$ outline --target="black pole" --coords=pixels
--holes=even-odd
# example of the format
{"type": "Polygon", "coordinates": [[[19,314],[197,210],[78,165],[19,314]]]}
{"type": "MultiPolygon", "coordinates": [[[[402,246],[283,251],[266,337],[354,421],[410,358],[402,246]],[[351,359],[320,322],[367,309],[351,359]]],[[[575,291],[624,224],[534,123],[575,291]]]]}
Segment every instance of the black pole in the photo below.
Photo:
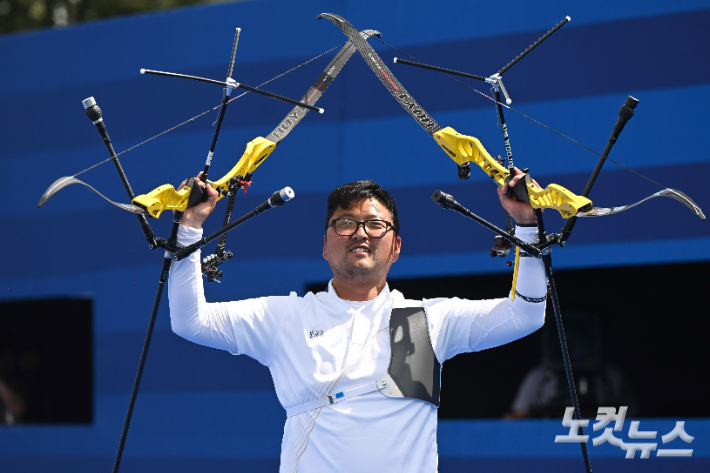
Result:
{"type": "MultiPolygon", "coordinates": [[[[232,49],[226,82],[228,84],[223,91],[223,98],[221,104],[220,109],[216,123],[216,127],[208,154],[204,169],[201,176],[201,180],[206,183],[208,176],[208,172],[214,152],[220,131],[231,93],[235,85],[235,84],[231,76],[233,71],[235,59],[241,28],[237,28],[236,31],[232,49]]],[[[203,202],[207,200],[207,195],[205,192],[202,197],[203,202]]]]}
{"type": "Polygon", "coordinates": [[[399,63],[409,65],[441,72],[449,74],[473,79],[486,82],[486,77],[476,75],[453,70],[430,65],[418,62],[415,62],[395,57],[394,59],[394,63],[399,63]]]}
{"type": "Polygon", "coordinates": [[[432,200],[443,208],[452,210],[465,216],[472,219],[483,226],[496,233],[505,239],[520,247],[530,254],[536,256],[540,256],[542,252],[536,247],[523,241],[511,234],[490,223],[472,212],[456,201],[452,196],[437,189],[432,195],[432,200]]]}
{"type": "MultiPolygon", "coordinates": [[[[149,349],[156,320],[165,283],[168,277],[173,258],[171,251],[166,250],[163,259],[157,292],[155,297],[152,311],[141,354],[137,371],[132,390],[128,408],[121,435],[118,449],[113,468],[111,473],[118,473],[135,405],[149,349]]],[[[176,212],[174,218],[173,225],[167,244],[168,248],[174,248],[177,240],[177,233],[183,212],[176,212]]]]}
{"type": "MultiPolygon", "coordinates": [[[[506,153],[508,160],[508,173],[506,177],[506,183],[515,176],[515,172],[511,146],[507,126],[505,120],[499,89],[499,84],[502,88],[502,81],[499,79],[493,87],[495,98],[496,107],[501,125],[506,153]]],[[[498,256],[503,257],[507,256],[510,247],[505,248],[507,245],[500,246],[502,242],[494,238],[495,247],[490,252],[492,257],[498,256]]],[[[511,233],[514,233],[514,228],[511,217],[507,210],[503,208],[504,217],[506,224],[506,230],[511,233]]]]}
{"type": "MultiPolygon", "coordinates": [[[[163,259],[158,287],[151,314],[150,319],[141,354],[137,371],[132,390],[117,453],[112,472],[118,473],[127,436],[145,365],[165,283],[167,281],[177,245],[177,236],[183,212],[177,210],[174,214],[173,224],[167,242],[160,244],[166,248],[163,259]]],[[[231,78],[239,36],[241,29],[237,28],[233,44],[226,85],[215,131],[208,156],[205,168],[202,174],[202,179],[206,183],[207,175],[228,102],[228,98],[234,87],[234,82],[231,78]]],[[[207,200],[207,191],[202,194],[202,201],[207,200]]],[[[135,197],[130,193],[131,200],[135,197]]]]}
{"type": "MultiPolygon", "coordinates": [[[[234,206],[237,193],[241,187],[241,183],[239,183],[237,177],[233,177],[230,181],[228,196],[228,202],[226,208],[222,226],[223,227],[227,226],[230,222],[234,206]]],[[[225,232],[220,238],[215,252],[219,257],[223,257],[227,234],[225,232]]]]}
{"type": "Polygon", "coordinates": [[[631,96],[628,96],[619,111],[619,116],[603,153],[599,160],[595,169],[589,179],[582,194],[585,198],[588,196],[594,183],[612,148],[621,132],[630,118],[632,118],[634,114],[634,110],[640,101],[631,96]]]}
{"type": "Polygon", "coordinates": [[[527,49],[521,53],[509,63],[497,72],[498,75],[501,75],[531,51],[566,23],[572,19],[568,16],[560,22],[531,45],[527,49]]]}
{"type": "MultiPolygon", "coordinates": [[[[110,140],[102,117],[102,113],[93,96],[81,101],[86,111],[87,117],[93,122],[99,132],[115,166],[126,191],[131,201],[135,198],[134,194],[110,140]]],[[[141,214],[136,214],[145,238],[148,243],[150,248],[153,249],[157,246],[154,234],[145,216],[141,214]]]]}
{"type": "Polygon", "coordinates": [[[237,87],[257,93],[278,100],[295,105],[298,105],[313,111],[323,113],[324,109],[320,108],[279,95],[243,84],[235,82],[231,84],[227,82],[219,81],[190,75],[173,73],[146,69],[140,69],[141,74],[149,74],[188,79],[225,86],[226,87],[237,87]]]}
{"type": "MultiPolygon", "coordinates": [[[[207,183],[208,173],[214,153],[217,141],[221,128],[223,120],[229,101],[230,94],[232,89],[231,87],[226,87],[223,93],[223,97],[220,108],[212,141],[205,164],[205,167],[200,177],[201,181],[207,183]]],[[[207,201],[207,193],[204,191],[202,200],[207,201]]]]}
{"type": "MultiPolygon", "coordinates": [[[[559,305],[551,260],[551,249],[548,247],[542,251],[542,260],[544,265],[550,291],[549,296],[552,301],[556,323],[568,385],[574,413],[575,419],[581,420],[579,406],[569,354],[559,305]]],[[[537,219],[539,244],[544,245],[547,239],[541,209],[533,209],[537,219]]],[[[592,472],[586,443],[580,442],[586,473],[592,472]]],[[[579,426],[579,434],[584,435],[583,427],[579,426]]]]}
{"type": "Polygon", "coordinates": [[[506,152],[508,159],[508,168],[509,176],[514,176],[514,165],[508,131],[507,126],[505,120],[499,89],[497,85],[493,86],[496,102],[497,110],[501,125],[506,152]]]}
{"type": "Polygon", "coordinates": [[[238,44],[241,30],[241,28],[236,28],[236,30],[233,44],[230,64],[228,69],[227,78],[231,78],[233,73],[235,58],[238,44]]]}
{"type": "MultiPolygon", "coordinates": [[[[588,197],[592,187],[596,180],[608,156],[618,137],[628,121],[633,117],[635,109],[639,102],[635,97],[628,96],[619,111],[619,116],[606,146],[598,162],[583,191],[582,196],[588,197]]],[[[577,216],[569,218],[561,230],[559,242],[563,246],[571,234],[577,219],[577,216]]]]}
{"type": "MultiPolygon", "coordinates": [[[[574,411],[574,415],[577,420],[581,419],[571,364],[564,331],[556,289],[551,261],[551,251],[548,245],[542,250],[525,242],[482,219],[458,203],[452,196],[436,190],[432,196],[432,200],[443,208],[453,210],[472,219],[506,239],[517,245],[528,253],[542,259],[550,290],[549,296],[552,301],[568,384],[574,411]]],[[[546,245],[547,239],[541,209],[534,209],[538,227],[538,235],[539,245],[546,245]]],[[[581,442],[581,447],[586,473],[592,473],[586,443],[581,442]]],[[[584,435],[583,427],[579,426],[579,432],[584,435]]]]}
{"type": "MultiPolygon", "coordinates": [[[[430,65],[419,62],[410,61],[395,57],[393,63],[400,63],[441,72],[448,74],[469,78],[481,81],[488,81],[492,78],[500,79],[500,76],[516,63],[520,60],[566,23],[572,19],[568,16],[560,22],[531,45],[490,78],[462,72],[454,70],[430,65]]],[[[509,98],[506,103],[511,104],[509,98]]],[[[503,87],[502,82],[499,82],[500,86],[503,87]]],[[[500,102],[499,96],[497,101],[500,102]]]]}

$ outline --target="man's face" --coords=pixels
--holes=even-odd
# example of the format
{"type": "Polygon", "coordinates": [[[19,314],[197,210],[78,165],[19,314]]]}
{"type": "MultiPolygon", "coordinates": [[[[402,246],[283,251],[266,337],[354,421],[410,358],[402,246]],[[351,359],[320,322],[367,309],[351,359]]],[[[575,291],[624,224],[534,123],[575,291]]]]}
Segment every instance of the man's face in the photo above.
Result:
{"type": "MultiPolygon", "coordinates": [[[[377,282],[385,278],[392,263],[398,259],[401,246],[401,238],[396,236],[394,230],[390,227],[384,237],[374,238],[368,236],[361,224],[354,235],[348,236],[341,236],[337,234],[332,225],[328,228],[324,239],[323,256],[328,262],[336,278],[344,280],[370,280],[377,282]]],[[[388,209],[376,199],[363,199],[353,205],[351,209],[338,208],[331,217],[330,221],[339,218],[350,218],[361,222],[369,220],[383,220],[392,223],[392,216],[388,209]]]]}

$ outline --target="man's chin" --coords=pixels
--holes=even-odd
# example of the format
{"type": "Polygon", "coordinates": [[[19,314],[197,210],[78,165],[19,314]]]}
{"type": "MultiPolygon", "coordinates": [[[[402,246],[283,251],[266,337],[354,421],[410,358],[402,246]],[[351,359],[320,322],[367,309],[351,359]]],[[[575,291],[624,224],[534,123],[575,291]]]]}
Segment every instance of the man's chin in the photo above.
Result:
{"type": "Polygon", "coordinates": [[[351,276],[355,277],[356,276],[364,276],[369,275],[374,272],[374,268],[370,265],[351,265],[346,269],[346,273],[351,276]]]}
{"type": "Polygon", "coordinates": [[[343,273],[352,278],[371,277],[373,273],[377,272],[378,266],[375,262],[370,261],[360,260],[361,261],[352,262],[345,267],[343,273]]]}

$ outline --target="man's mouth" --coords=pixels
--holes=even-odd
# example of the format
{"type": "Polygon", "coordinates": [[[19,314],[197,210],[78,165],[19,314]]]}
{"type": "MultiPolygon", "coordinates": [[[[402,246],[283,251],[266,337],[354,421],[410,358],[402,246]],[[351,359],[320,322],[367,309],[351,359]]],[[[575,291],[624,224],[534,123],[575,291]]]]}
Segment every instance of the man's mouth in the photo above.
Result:
{"type": "Polygon", "coordinates": [[[350,252],[365,253],[370,253],[370,251],[368,248],[362,247],[356,247],[352,249],[351,248],[350,252]]]}

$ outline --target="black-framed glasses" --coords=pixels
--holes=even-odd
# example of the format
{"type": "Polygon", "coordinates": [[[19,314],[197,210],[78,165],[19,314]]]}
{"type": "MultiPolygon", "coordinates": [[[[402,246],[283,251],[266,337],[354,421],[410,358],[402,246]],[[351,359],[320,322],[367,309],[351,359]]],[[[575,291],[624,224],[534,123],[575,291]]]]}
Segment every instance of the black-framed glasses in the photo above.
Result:
{"type": "Polygon", "coordinates": [[[366,234],[373,238],[379,238],[384,237],[390,227],[394,228],[390,222],[382,220],[369,220],[361,222],[348,218],[339,218],[331,220],[329,227],[333,227],[336,233],[341,236],[351,236],[356,233],[360,225],[362,225],[366,234]]]}

